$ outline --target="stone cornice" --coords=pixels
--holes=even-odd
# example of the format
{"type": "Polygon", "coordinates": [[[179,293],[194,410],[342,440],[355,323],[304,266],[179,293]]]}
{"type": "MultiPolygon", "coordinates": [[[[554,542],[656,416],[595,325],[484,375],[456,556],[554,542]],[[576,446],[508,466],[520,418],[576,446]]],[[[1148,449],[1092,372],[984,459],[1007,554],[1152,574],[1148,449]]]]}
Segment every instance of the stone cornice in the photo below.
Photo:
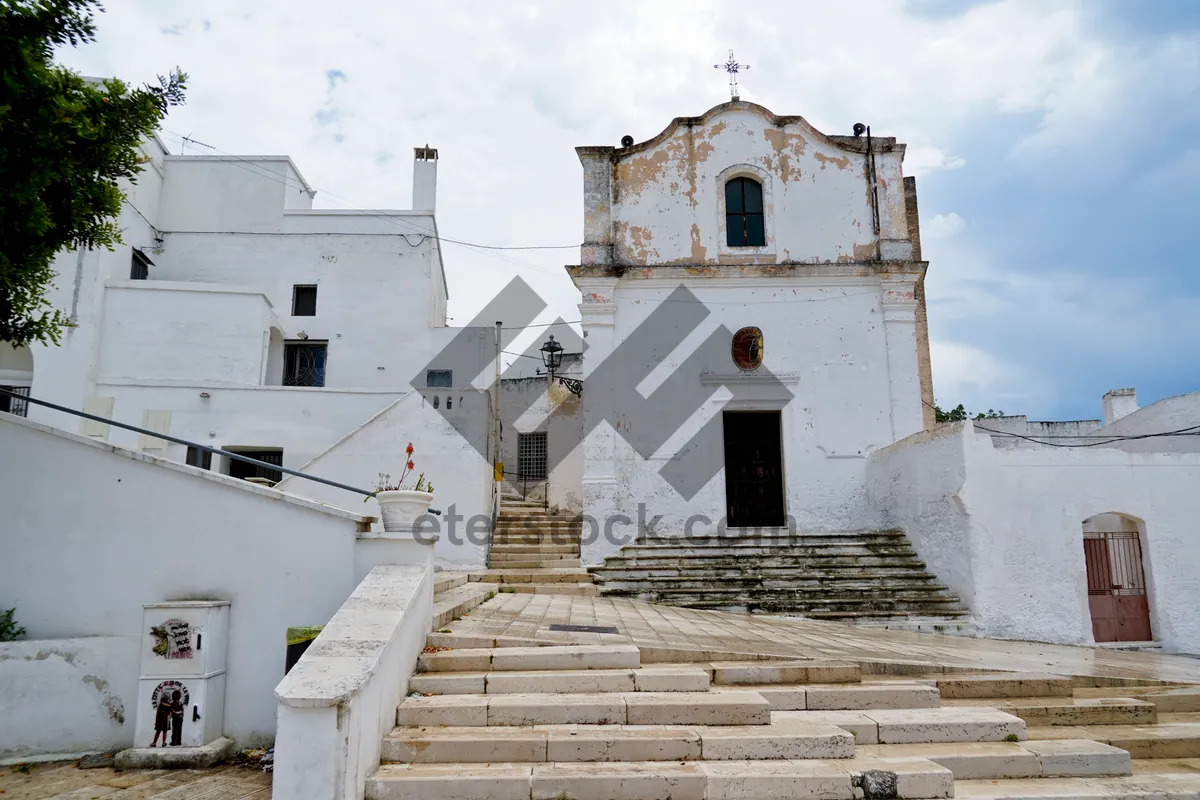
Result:
{"type": "Polygon", "coordinates": [[[899,262],[792,263],[739,265],[703,264],[661,265],[625,264],[603,265],[567,265],[566,270],[577,286],[598,279],[619,279],[623,281],[650,280],[719,279],[770,278],[781,279],[824,279],[875,278],[891,281],[910,281],[918,279],[927,267],[927,262],[919,261],[899,262]]]}

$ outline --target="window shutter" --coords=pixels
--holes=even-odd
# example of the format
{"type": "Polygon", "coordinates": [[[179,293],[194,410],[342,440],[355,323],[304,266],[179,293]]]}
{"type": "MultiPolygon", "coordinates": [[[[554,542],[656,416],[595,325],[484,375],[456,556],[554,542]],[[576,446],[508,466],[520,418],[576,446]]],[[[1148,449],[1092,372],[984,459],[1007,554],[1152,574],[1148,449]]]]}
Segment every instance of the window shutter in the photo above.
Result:
{"type": "MultiPolygon", "coordinates": [[[[86,397],[84,404],[83,412],[111,419],[114,405],[114,397],[86,397]]],[[[102,439],[107,439],[110,428],[109,424],[83,418],[80,431],[82,435],[102,439]]]]}
{"type": "MultiPolygon", "coordinates": [[[[170,410],[144,410],[142,420],[142,427],[160,433],[169,433],[171,414],[170,410]]],[[[163,439],[145,434],[140,434],[139,449],[151,455],[166,458],[168,442],[163,439]]]]}

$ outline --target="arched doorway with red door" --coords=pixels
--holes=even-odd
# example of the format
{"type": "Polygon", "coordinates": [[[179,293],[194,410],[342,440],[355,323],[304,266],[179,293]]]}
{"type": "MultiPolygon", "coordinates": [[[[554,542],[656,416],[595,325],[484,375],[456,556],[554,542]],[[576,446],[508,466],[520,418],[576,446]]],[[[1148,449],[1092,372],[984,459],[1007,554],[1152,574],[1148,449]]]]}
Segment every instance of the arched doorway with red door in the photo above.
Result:
{"type": "Polygon", "coordinates": [[[1143,556],[1143,527],[1137,519],[1120,513],[1103,513],[1083,521],[1083,544],[1087,575],[1088,600],[1094,638],[1097,643],[1116,642],[1152,642],[1149,595],[1143,556]]]}

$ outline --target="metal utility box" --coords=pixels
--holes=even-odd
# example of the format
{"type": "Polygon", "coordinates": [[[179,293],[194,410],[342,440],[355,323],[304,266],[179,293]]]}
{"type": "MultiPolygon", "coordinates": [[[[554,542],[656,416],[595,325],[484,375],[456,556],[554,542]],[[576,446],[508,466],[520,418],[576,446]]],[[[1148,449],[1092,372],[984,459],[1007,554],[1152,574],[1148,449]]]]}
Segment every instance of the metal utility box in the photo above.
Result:
{"type": "Polygon", "coordinates": [[[225,676],[230,603],[222,600],[198,600],[148,604],[144,606],[135,747],[168,746],[203,746],[222,736],[225,693],[225,676]]]}

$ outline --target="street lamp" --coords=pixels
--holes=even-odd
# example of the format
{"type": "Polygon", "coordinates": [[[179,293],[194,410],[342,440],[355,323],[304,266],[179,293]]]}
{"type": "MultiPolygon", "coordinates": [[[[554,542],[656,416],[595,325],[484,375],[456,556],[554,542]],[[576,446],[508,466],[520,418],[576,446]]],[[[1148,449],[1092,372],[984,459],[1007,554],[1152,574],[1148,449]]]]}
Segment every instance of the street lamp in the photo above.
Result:
{"type": "Polygon", "coordinates": [[[550,335],[548,340],[540,349],[543,361],[551,381],[557,379],[559,383],[565,387],[577,396],[581,396],[583,385],[581,381],[556,375],[557,370],[561,367],[564,348],[561,344],[555,341],[554,336],[550,335]]]}

